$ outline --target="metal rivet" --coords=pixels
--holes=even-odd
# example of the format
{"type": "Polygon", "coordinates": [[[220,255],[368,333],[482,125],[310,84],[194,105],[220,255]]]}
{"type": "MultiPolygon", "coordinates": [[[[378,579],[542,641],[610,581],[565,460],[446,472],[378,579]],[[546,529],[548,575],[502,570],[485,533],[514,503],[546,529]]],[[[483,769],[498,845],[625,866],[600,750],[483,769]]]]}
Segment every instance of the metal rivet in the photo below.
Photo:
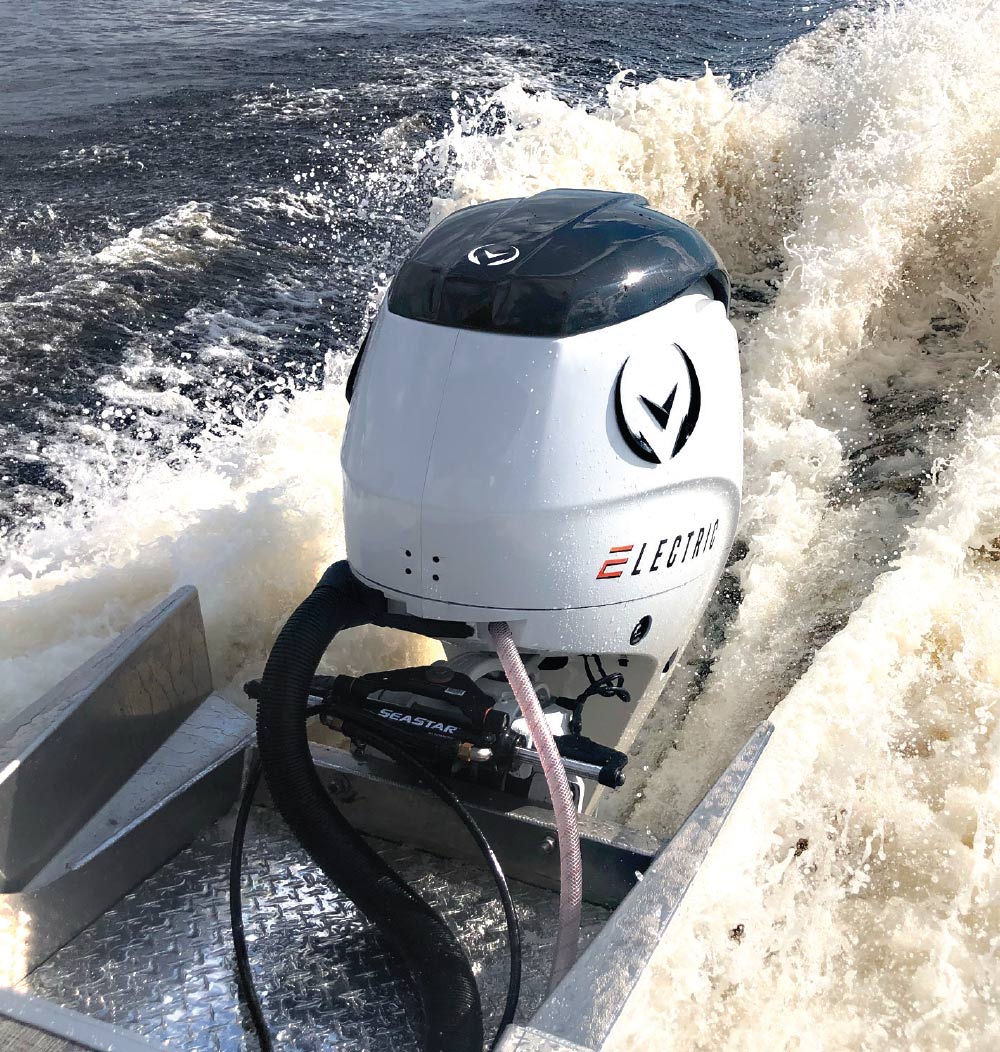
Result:
{"type": "Polygon", "coordinates": [[[555,850],[557,843],[556,838],[551,835],[547,835],[540,845],[540,849],[543,854],[550,854],[555,850]]]}

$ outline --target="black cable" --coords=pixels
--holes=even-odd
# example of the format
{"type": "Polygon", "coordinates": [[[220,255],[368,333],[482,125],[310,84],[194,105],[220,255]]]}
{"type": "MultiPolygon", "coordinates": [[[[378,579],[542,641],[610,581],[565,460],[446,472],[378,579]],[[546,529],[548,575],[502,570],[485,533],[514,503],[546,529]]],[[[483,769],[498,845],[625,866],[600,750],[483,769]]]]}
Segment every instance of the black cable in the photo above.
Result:
{"type": "Polygon", "coordinates": [[[365,728],[362,733],[364,740],[392,759],[411,768],[435,794],[452,808],[475,840],[493,876],[506,919],[510,962],[509,980],[505,1007],[491,1049],[496,1048],[506,1027],[513,1022],[520,994],[522,954],[520,925],[506,878],[495,852],[476,821],[461,801],[444,782],[420,761],[390,740],[365,728]]]}
{"type": "Polygon", "coordinates": [[[624,687],[624,674],[616,672],[608,674],[605,670],[599,654],[592,655],[600,673],[600,678],[595,677],[590,667],[588,655],[583,655],[584,665],[590,684],[577,698],[577,703],[580,707],[590,696],[599,695],[606,698],[617,697],[624,703],[628,704],[631,700],[630,692],[624,687]]]}
{"type": "Polygon", "coordinates": [[[249,961],[243,920],[242,899],[242,868],[245,834],[251,808],[261,775],[260,755],[255,752],[247,776],[234,829],[231,852],[229,883],[230,916],[239,993],[249,1012],[259,1044],[260,1052],[273,1052],[273,1044],[254,983],[249,961]]]}

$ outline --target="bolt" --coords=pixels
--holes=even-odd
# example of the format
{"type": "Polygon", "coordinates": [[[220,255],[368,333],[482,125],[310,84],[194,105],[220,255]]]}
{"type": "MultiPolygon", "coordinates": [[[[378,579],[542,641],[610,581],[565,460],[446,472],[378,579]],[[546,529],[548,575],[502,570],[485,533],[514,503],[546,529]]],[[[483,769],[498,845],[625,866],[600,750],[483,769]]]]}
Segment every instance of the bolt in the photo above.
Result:
{"type": "Polygon", "coordinates": [[[546,855],[550,854],[555,850],[557,842],[555,837],[551,835],[547,835],[540,845],[541,852],[546,855]]]}

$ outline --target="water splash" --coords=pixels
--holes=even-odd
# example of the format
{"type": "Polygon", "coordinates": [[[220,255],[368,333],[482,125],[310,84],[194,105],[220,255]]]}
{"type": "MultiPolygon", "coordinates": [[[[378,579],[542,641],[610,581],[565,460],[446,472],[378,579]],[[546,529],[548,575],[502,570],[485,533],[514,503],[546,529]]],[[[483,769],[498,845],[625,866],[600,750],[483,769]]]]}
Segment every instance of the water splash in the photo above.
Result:
{"type": "Polygon", "coordinates": [[[997,379],[1000,113],[995,104],[1000,62],[993,46],[1000,15],[992,6],[933,0],[839,13],[785,51],[769,73],[739,92],[709,72],[696,81],[609,85],[606,105],[594,111],[523,93],[515,83],[500,94],[504,126],[491,140],[459,122],[441,149],[459,165],[453,192],[437,209],[562,185],[597,185],[643,193],[657,206],[700,226],[732,266],[745,363],[747,481],[742,530],[745,552],[731,569],[729,611],[714,611],[671,690],[684,704],[664,704],[644,730],[633,758],[629,792],[613,799],[610,811],[663,835],[672,831],[759,721],[775,709],[776,736],[665,946],[613,1038],[615,1049],[876,1048],[986,1048],[997,1044],[1000,1021],[992,980],[1000,938],[995,855],[1000,769],[1000,666],[997,661],[1000,509],[997,379]]]}
{"type": "MultiPolygon", "coordinates": [[[[242,680],[258,675],[282,621],[309,591],[327,564],[343,556],[339,448],[346,410],[342,387],[335,382],[342,363],[330,362],[331,385],[273,401],[259,421],[206,435],[183,455],[161,462],[137,454],[135,465],[121,464],[108,476],[90,475],[89,501],[46,528],[28,535],[5,563],[0,581],[0,716],[37,697],[174,588],[189,582],[199,587],[215,681],[237,702],[242,680]]],[[[423,638],[373,629],[346,632],[330,658],[341,669],[370,670],[373,650],[393,663],[418,664],[440,648],[423,638]]]]}

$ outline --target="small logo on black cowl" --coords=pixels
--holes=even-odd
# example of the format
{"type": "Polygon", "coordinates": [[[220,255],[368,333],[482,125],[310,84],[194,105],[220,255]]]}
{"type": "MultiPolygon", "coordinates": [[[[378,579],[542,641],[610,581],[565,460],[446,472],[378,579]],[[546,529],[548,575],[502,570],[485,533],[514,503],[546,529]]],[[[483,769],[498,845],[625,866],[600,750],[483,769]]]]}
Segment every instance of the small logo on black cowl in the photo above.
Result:
{"type": "Polygon", "coordinates": [[[668,349],[648,348],[629,357],[618,374],[615,390],[616,418],[625,441],[634,453],[647,463],[660,464],[677,455],[691,437],[700,415],[701,403],[700,383],[689,354],[674,342],[668,349]]]}
{"type": "Polygon", "coordinates": [[[476,247],[468,253],[467,257],[469,261],[477,265],[493,267],[509,264],[519,258],[519,250],[515,245],[493,244],[476,247]]]}

